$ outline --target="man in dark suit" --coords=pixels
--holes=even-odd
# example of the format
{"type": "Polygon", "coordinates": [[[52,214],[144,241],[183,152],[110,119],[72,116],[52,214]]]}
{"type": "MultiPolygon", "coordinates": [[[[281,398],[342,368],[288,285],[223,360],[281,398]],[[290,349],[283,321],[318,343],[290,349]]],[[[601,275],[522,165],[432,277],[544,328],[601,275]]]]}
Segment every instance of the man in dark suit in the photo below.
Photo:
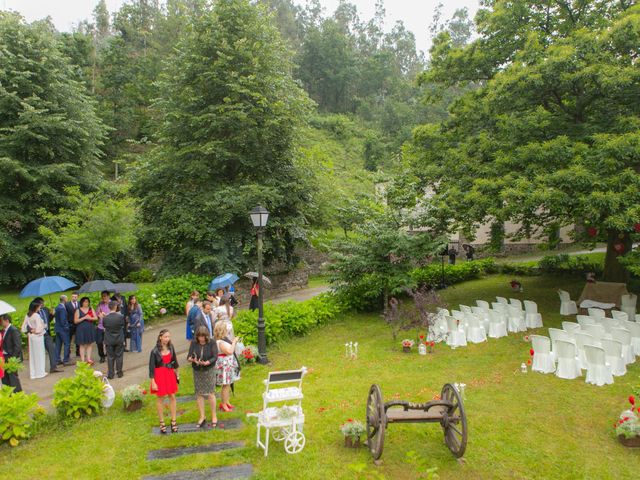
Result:
{"type": "MultiPolygon", "coordinates": [[[[71,300],[66,303],[67,314],[67,318],[70,325],[70,341],[75,335],[76,326],[74,320],[76,311],[79,307],[78,296],[77,292],[73,292],[71,296],[71,300]]],[[[75,346],[76,353],[76,357],[80,356],[79,355],[79,347],[76,342],[76,348],[75,346]]]]}
{"type": "Polygon", "coordinates": [[[50,325],[51,317],[49,309],[45,306],[45,302],[42,297],[38,297],[33,300],[42,306],[38,312],[42,319],[45,325],[44,342],[46,351],[49,357],[50,363],[50,374],[62,371],[57,369],[58,361],[56,354],[54,342],[50,332],[50,325]]]}
{"type": "Polygon", "coordinates": [[[203,301],[201,311],[195,316],[194,323],[194,331],[197,331],[200,326],[205,326],[208,330],[210,334],[210,338],[214,337],[213,336],[213,326],[211,318],[212,304],[208,301],[203,301]]]}
{"type": "MultiPolygon", "coordinates": [[[[16,358],[22,362],[23,358],[22,354],[21,335],[19,330],[11,324],[11,319],[9,315],[0,315],[0,324],[3,329],[0,333],[0,350],[6,362],[11,358],[16,358]]],[[[18,392],[22,391],[21,384],[17,373],[9,373],[5,372],[1,383],[14,388],[14,392],[18,392]]]]}
{"type": "Polygon", "coordinates": [[[69,366],[73,364],[70,361],[70,324],[66,307],[67,299],[66,295],[60,295],[60,302],[56,307],[54,313],[55,322],[54,326],[54,330],[56,334],[55,341],[55,357],[57,362],[60,363],[60,359],[62,347],[64,346],[64,356],[62,362],[65,366],[69,366]]]}
{"type": "Polygon", "coordinates": [[[109,313],[103,318],[104,334],[104,342],[106,349],[108,368],[108,379],[114,379],[114,363],[118,378],[122,377],[123,373],[124,327],[125,320],[123,315],[117,312],[119,302],[111,300],[108,305],[109,309],[109,313]]]}
{"type": "Polygon", "coordinates": [[[200,299],[196,299],[193,305],[189,311],[187,317],[187,325],[188,331],[187,336],[187,340],[190,340],[194,338],[195,328],[195,322],[196,318],[200,315],[202,307],[202,302],[200,299]]]}

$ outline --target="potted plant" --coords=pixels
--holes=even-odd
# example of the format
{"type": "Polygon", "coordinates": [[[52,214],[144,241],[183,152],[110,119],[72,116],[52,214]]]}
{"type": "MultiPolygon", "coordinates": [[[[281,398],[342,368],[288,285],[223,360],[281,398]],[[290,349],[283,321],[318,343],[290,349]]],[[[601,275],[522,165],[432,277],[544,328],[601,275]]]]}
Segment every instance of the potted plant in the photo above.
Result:
{"type": "Polygon", "coordinates": [[[125,410],[131,412],[138,410],[142,408],[144,395],[146,395],[147,391],[143,389],[138,385],[130,385],[125,388],[122,393],[122,397],[125,410]]]}
{"type": "MultiPolygon", "coordinates": [[[[640,407],[636,407],[635,395],[630,395],[628,398],[631,408],[622,412],[619,419],[614,425],[615,431],[619,441],[623,446],[639,448],[640,446],[640,420],[638,417],[640,414],[640,407]]],[[[636,395],[640,392],[640,387],[633,390],[636,395]]]]}
{"type": "Polygon", "coordinates": [[[411,349],[411,348],[414,344],[414,341],[409,339],[403,339],[402,342],[403,352],[405,353],[409,353],[411,349]]]}
{"type": "Polygon", "coordinates": [[[358,420],[348,419],[345,423],[340,426],[340,430],[344,436],[345,442],[345,447],[352,448],[360,448],[360,436],[364,434],[365,430],[364,424],[358,420]]]}

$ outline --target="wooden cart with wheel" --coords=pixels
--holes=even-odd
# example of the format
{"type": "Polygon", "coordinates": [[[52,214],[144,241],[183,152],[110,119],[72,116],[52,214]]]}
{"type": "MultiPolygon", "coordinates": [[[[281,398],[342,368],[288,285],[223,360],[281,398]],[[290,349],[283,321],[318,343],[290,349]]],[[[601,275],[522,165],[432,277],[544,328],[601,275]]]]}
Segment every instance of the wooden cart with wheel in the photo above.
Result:
{"type": "Polygon", "coordinates": [[[455,457],[459,458],[463,456],[466,448],[467,440],[467,421],[461,396],[452,384],[445,384],[442,389],[441,399],[419,404],[405,401],[396,401],[384,402],[379,385],[373,384],[368,393],[366,412],[367,444],[374,461],[379,459],[383,451],[385,434],[388,423],[439,423],[443,430],[445,443],[455,457]]]}

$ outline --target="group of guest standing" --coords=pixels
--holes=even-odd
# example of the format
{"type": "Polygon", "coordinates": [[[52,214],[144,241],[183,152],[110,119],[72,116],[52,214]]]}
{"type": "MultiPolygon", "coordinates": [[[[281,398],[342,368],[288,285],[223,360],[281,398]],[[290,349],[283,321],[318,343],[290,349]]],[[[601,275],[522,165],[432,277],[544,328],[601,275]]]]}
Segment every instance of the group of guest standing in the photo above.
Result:
{"type": "MultiPolygon", "coordinates": [[[[218,409],[230,413],[234,408],[229,401],[231,387],[240,377],[239,363],[235,352],[238,341],[233,332],[234,304],[237,304],[233,289],[220,289],[207,292],[205,300],[201,300],[199,292],[193,291],[185,307],[187,317],[186,330],[186,338],[191,341],[187,359],[192,366],[195,392],[199,413],[198,427],[203,428],[206,423],[205,401],[209,404],[211,411],[210,428],[217,428],[216,402],[215,391],[217,385],[221,386],[221,400],[218,409]]],[[[179,366],[168,330],[164,329],[159,332],[156,346],[150,354],[149,367],[149,374],[151,381],[151,391],[157,395],[156,405],[160,423],[160,433],[168,433],[164,417],[164,401],[168,399],[171,418],[170,427],[172,432],[178,432],[176,420],[176,397],[179,381],[177,370],[179,366]]]]}
{"type": "MultiPolygon", "coordinates": [[[[90,297],[83,297],[78,301],[78,294],[74,292],[69,301],[66,295],[60,295],[60,301],[54,311],[55,346],[50,333],[50,313],[42,298],[37,298],[32,301],[22,326],[22,331],[28,335],[30,379],[42,378],[47,375],[45,367],[45,351],[50,357],[50,373],[58,372],[57,365],[74,365],[71,359],[71,338],[75,336],[76,354],[80,361],[93,365],[93,345],[96,344],[101,364],[110,356],[111,364],[118,364],[118,349],[111,349],[112,355],[108,355],[109,346],[117,340],[122,347],[122,352],[126,351],[126,338],[130,338],[130,350],[134,352],[142,352],[142,333],[144,329],[144,318],[142,309],[135,295],[130,295],[127,302],[118,292],[111,298],[109,291],[102,291],[101,300],[95,310],[91,305],[90,297]],[[104,321],[111,315],[111,332],[107,332],[104,321]],[[121,325],[119,320],[114,324],[113,313],[118,313],[122,318],[121,325]]],[[[113,379],[114,365],[109,366],[109,376],[113,379]]],[[[122,373],[122,364],[120,358],[120,367],[115,366],[120,377],[122,373]]]]}

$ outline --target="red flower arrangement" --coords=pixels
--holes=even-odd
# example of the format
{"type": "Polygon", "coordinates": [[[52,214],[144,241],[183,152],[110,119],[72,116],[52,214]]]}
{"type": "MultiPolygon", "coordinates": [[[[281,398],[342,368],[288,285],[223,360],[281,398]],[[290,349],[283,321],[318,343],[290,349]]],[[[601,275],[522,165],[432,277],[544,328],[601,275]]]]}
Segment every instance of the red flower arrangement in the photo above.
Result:
{"type": "Polygon", "coordinates": [[[533,356],[534,356],[534,349],[531,348],[529,351],[530,355],[533,356]]]}
{"type": "Polygon", "coordinates": [[[629,403],[633,406],[635,406],[635,397],[632,395],[631,394],[628,398],[629,403]]]}

